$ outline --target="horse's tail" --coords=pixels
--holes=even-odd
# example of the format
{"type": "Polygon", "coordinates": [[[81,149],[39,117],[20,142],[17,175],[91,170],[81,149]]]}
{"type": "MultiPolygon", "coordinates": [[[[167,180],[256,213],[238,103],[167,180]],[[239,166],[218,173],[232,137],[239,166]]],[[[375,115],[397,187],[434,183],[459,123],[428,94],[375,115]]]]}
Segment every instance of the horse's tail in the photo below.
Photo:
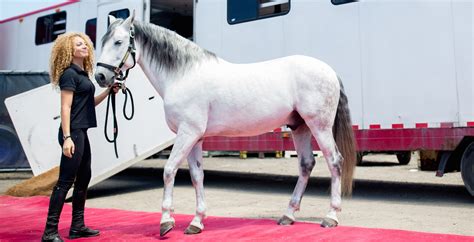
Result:
{"type": "Polygon", "coordinates": [[[353,176],[356,163],[356,144],[352,128],[352,124],[348,104],[348,100],[345,94],[343,85],[341,80],[338,75],[338,79],[340,84],[340,97],[337,109],[337,111],[333,128],[333,133],[337,146],[343,157],[342,164],[342,168],[341,189],[343,195],[351,195],[352,191],[353,181],[353,176]]]}

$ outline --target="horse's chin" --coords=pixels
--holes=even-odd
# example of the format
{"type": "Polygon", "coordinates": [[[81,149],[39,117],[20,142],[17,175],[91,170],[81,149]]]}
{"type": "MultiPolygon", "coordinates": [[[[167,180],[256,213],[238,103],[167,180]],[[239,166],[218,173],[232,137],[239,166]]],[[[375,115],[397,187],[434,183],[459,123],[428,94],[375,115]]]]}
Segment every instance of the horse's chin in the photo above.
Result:
{"type": "Polygon", "coordinates": [[[112,87],[113,84],[109,84],[105,83],[101,84],[102,83],[98,83],[101,88],[108,88],[112,87]]]}
{"type": "Polygon", "coordinates": [[[114,79],[109,79],[111,80],[107,80],[97,81],[97,82],[101,88],[109,88],[113,86],[114,84],[114,79]]]}

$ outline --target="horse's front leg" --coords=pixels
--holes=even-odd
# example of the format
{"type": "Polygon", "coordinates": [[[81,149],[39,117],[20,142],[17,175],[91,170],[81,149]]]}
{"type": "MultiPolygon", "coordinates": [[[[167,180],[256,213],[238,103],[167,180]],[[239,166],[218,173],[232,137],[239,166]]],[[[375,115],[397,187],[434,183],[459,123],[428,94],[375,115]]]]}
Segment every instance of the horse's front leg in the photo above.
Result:
{"type": "Polygon", "coordinates": [[[175,223],[174,219],[171,215],[172,210],[173,188],[174,186],[175,176],[180,165],[188,154],[189,154],[192,148],[201,137],[197,132],[194,132],[190,129],[183,128],[183,129],[180,128],[177,133],[177,136],[171,152],[170,156],[165,166],[163,175],[164,185],[163,197],[162,206],[162,215],[160,225],[160,236],[163,236],[167,233],[174,227],[175,223]]]}
{"type": "Polygon", "coordinates": [[[195,234],[199,233],[204,229],[203,220],[205,217],[206,208],[203,183],[204,177],[202,162],[202,146],[203,140],[199,140],[194,146],[188,156],[189,169],[193,185],[195,189],[196,197],[196,212],[195,216],[185,232],[185,234],[195,234]]]}

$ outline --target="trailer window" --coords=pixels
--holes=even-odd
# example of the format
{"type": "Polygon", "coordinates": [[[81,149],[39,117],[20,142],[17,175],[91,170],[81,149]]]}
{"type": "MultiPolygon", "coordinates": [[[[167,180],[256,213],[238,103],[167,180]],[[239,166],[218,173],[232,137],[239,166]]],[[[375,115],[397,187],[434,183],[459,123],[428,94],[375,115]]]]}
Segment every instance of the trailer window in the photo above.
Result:
{"type": "Polygon", "coordinates": [[[190,40],[194,39],[193,38],[193,0],[170,1],[168,0],[155,0],[151,2],[150,15],[150,23],[152,23],[168,29],[174,31],[180,35],[190,40]]]}
{"type": "Polygon", "coordinates": [[[61,34],[66,32],[66,11],[60,12],[44,16],[37,19],[36,23],[35,44],[38,45],[44,44],[52,42],[61,34]]]}
{"type": "Polygon", "coordinates": [[[93,18],[86,21],[85,28],[85,32],[90,38],[95,48],[96,42],[96,36],[97,22],[97,18],[93,18]]]}
{"type": "Polygon", "coordinates": [[[290,0],[227,0],[227,22],[230,24],[235,24],[264,18],[277,16],[284,15],[288,13],[290,9],[290,0]]]}
{"type": "MultiPolygon", "coordinates": [[[[125,19],[130,16],[130,12],[129,9],[122,9],[114,11],[113,11],[108,14],[111,15],[117,18],[125,19]]],[[[110,25],[109,18],[107,21],[107,28],[110,25]]]]}
{"type": "Polygon", "coordinates": [[[338,5],[350,3],[354,2],[358,2],[358,0],[331,0],[331,3],[334,5],[338,5]]]}

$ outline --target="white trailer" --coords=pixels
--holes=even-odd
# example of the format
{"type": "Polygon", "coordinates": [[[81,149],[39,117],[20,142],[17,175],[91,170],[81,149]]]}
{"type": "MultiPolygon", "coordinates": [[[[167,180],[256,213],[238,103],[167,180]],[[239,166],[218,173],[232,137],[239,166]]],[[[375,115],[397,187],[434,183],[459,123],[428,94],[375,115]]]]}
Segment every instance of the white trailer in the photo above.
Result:
{"type": "MultiPolygon", "coordinates": [[[[0,42],[1,50],[0,69],[35,69],[46,70],[52,40],[63,31],[84,31],[96,42],[96,52],[100,53],[100,39],[106,31],[108,14],[126,18],[135,9],[137,19],[169,28],[229,61],[240,63],[255,62],[295,54],[309,55],[325,61],[335,69],[342,79],[348,96],[360,154],[368,152],[396,152],[401,163],[406,163],[411,150],[433,151],[443,173],[446,164],[459,168],[469,192],[474,195],[474,108],[472,16],[473,4],[471,0],[417,0],[407,1],[385,0],[223,0],[118,0],[82,1],[74,0],[39,11],[0,22],[0,42]]],[[[218,137],[205,139],[204,150],[293,150],[292,141],[279,133],[269,133],[261,136],[245,139],[235,139],[218,137]]],[[[132,77],[128,82],[142,81],[132,77]]]]}

